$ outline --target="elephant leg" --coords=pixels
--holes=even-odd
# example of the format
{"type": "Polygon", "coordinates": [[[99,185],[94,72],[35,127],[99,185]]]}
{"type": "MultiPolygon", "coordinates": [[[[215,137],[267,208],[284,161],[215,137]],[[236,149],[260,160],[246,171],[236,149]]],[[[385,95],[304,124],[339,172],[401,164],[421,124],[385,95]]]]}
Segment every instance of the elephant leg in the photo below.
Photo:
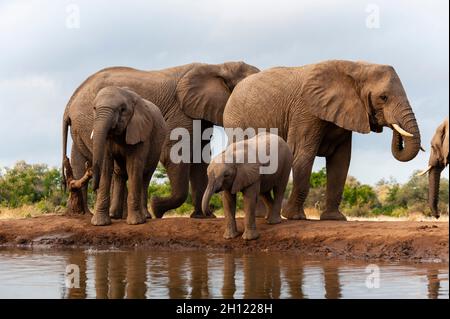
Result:
{"type": "MultiPolygon", "coordinates": [[[[208,163],[203,162],[204,160],[209,163],[210,159],[201,158],[202,163],[194,163],[190,165],[190,178],[191,192],[194,209],[194,211],[191,215],[191,218],[213,218],[217,217],[210,211],[204,212],[202,210],[202,199],[206,189],[208,182],[207,171],[208,163]]],[[[204,154],[211,154],[210,144],[210,140],[201,140],[201,150],[194,150],[195,153],[200,151],[204,154]]],[[[214,126],[211,123],[202,119],[201,123],[201,127],[202,137],[204,134],[206,129],[210,129],[214,126]]]]}
{"type": "Polygon", "coordinates": [[[128,196],[127,201],[128,207],[127,224],[132,225],[140,224],[145,223],[147,216],[142,213],[142,202],[143,194],[142,196],[143,188],[143,170],[142,168],[143,164],[139,161],[135,161],[131,159],[128,159],[126,164],[127,168],[128,182],[128,196]]]}
{"type": "MultiPolygon", "coordinates": [[[[73,144],[71,150],[71,157],[70,161],[73,171],[74,179],[79,180],[85,174],[86,170],[85,164],[89,161],[86,157],[82,155],[75,144],[73,144]]],[[[81,189],[83,200],[83,204],[84,214],[92,215],[92,213],[88,207],[88,197],[87,193],[88,185],[83,185],[81,189]]],[[[70,205],[70,200],[67,204],[70,205]]],[[[70,208],[68,207],[68,208],[70,212],[70,208]]]]}
{"type": "Polygon", "coordinates": [[[110,217],[114,219],[119,219],[123,218],[124,214],[124,203],[125,197],[126,179],[126,175],[123,168],[116,163],[115,163],[113,176],[112,180],[111,201],[110,213],[110,217]]]}
{"type": "Polygon", "coordinates": [[[259,183],[254,183],[248,187],[243,191],[243,195],[245,218],[245,230],[242,236],[243,240],[253,240],[259,238],[259,234],[256,228],[256,220],[255,211],[259,193],[259,183]]]}
{"type": "Polygon", "coordinates": [[[191,194],[194,207],[194,211],[190,217],[193,218],[213,218],[217,217],[210,211],[206,212],[204,216],[202,209],[202,199],[206,189],[208,182],[207,171],[208,163],[198,163],[196,164],[191,164],[190,169],[190,176],[191,194]]]}
{"type": "Polygon", "coordinates": [[[171,162],[166,162],[165,165],[172,190],[171,196],[163,198],[153,197],[151,203],[152,211],[156,218],[162,218],[165,212],[169,210],[174,209],[182,205],[185,201],[188,195],[189,183],[189,164],[183,163],[176,164],[171,162]]]}
{"type": "Polygon", "coordinates": [[[352,135],[350,132],[349,135],[342,144],[341,143],[334,153],[326,158],[327,181],[326,200],[326,210],[321,214],[320,219],[323,220],[346,220],[346,218],[339,210],[339,205],[340,205],[350,163],[351,155],[352,135]]]}
{"type": "Polygon", "coordinates": [[[148,190],[150,183],[152,177],[154,172],[155,171],[158,164],[158,158],[157,160],[150,164],[148,170],[144,173],[143,182],[142,203],[142,211],[146,218],[151,219],[152,217],[148,209],[148,190]]]}
{"type": "Polygon", "coordinates": [[[225,230],[223,237],[226,239],[231,239],[237,237],[239,234],[237,228],[235,217],[236,209],[236,194],[232,194],[228,191],[223,191],[222,196],[223,205],[225,218],[226,223],[225,230]]]}
{"type": "Polygon", "coordinates": [[[307,218],[304,212],[304,203],[309,192],[310,182],[310,178],[316,152],[312,151],[304,152],[294,157],[293,170],[293,188],[287,204],[284,208],[282,214],[285,218],[295,220],[303,220],[307,218]]]}
{"type": "Polygon", "coordinates": [[[281,218],[281,209],[282,203],[284,196],[284,187],[283,189],[276,187],[273,190],[273,201],[272,208],[270,211],[270,213],[267,218],[267,223],[270,224],[277,224],[281,223],[282,219],[281,218]]]}
{"type": "Polygon", "coordinates": [[[110,154],[106,154],[105,157],[101,174],[100,180],[99,187],[97,191],[97,195],[94,214],[91,220],[91,224],[98,226],[108,225],[112,223],[109,215],[110,199],[111,184],[113,169],[114,162],[110,154]]]}
{"type": "MultiPolygon", "coordinates": [[[[266,212],[267,212],[265,216],[264,216],[267,220],[272,214],[273,208],[273,204],[274,204],[271,192],[270,190],[269,192],[263,193],[260,195],[259,199],[262,199],[266,212]]],[[[258,207],[258,202],[257,205],[258,207]]],[[[258,201],[259,203],[259,200],[258,201]]]]}

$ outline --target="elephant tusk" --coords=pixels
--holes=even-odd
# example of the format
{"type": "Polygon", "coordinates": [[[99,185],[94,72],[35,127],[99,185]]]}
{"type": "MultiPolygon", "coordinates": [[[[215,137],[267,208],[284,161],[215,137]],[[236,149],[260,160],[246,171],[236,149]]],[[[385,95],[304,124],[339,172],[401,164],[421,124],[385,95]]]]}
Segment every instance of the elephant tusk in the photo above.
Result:
{"type": "Polygon", "coordinates": [[[422,176],[429,172],[432,168],[431,164],[427,169],[417,174],[417,176],[422,176]]]}
{"type": "Polygon", "coordinates": [[[392,124],[393,128],[399,133],[403,136],[408,137],[413,137],[414,135],[408,132],[403,129],[398,125],[396,124],[392,124]]]}
{"type": "Polygon", "coordinates": [[[90,136],[91,141],[93,139],[94,131],[93,129],[90,136]]]}
{"type": "Polygon", "coordinates": [[[421,145],[420,149],[422,152],[426,152],[425,148],[422,146],[421,145]]]}

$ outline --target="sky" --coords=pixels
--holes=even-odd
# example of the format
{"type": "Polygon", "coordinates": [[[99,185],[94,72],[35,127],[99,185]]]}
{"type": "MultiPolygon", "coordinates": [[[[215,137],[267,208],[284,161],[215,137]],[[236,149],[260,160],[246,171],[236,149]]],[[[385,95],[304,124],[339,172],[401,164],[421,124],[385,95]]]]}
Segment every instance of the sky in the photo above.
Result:
{"type": "MultiPolygon", "coordinates": [[[[150,70],[159,69],[192,62],[217,63],[242,60],[261,69],[277,66],[298,66],[330,59],[362,60],[394,66],[402,81],[418,121],[424,146],[429,151],[431,138],[436,128],[448,114],[449,98],[449,2],[445,0],[348,1],[227,0],[95,1],[50,1],[40,0],[0,1],[0,167],[11,166],[19,160],[59,166],[61,161],[61,121],[65,106],[72,93],[86,77],[104,67],[121,65],[150,70]]],[[[426,168],[429,153],[422,153],[409,163],[395,161],[390,151],[391,131],[387,129],[381,134],[354,134],[350,173],[363,183],[374,184],[382,178],[393,178],[400,182],[408,180],[414,170],[426,168]]],[[[324,166],[324,160],[318,158],[313,169],[317,170],[324,166]]],[[[215,143],[215,152],[221,147],[215,143]]]]}

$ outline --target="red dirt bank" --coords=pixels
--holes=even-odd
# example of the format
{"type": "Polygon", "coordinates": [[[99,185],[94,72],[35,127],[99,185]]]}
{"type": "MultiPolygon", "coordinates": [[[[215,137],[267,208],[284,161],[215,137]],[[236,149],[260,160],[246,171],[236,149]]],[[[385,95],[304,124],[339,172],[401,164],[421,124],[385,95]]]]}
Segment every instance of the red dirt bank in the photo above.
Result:
{"type": "MultiPolygon", "coordinates": [[[[448,263],[449,255],[449,230],[448,223],[438,222],[354,222],[312,221],[285,221],[281,224],[272,226],[264,224],[264,220],[258,220],[258,226],[261,236],[258,241],[246,242],[239,237],[233,240],[226,240],[222,238],[224,223],[223,219],[196,220],[187,218],[170,218],[148,221],[145,225],[129,226],[123,221],[114,221],[111,226],[101,227],[91,227],[88,216],[75,217],[63,216],[46,216],[34,218],[15,220],[0,220],[0,245],[5,246],[49,245],[62,247],[93,246],[102,246],[129,247],[134,246],[176,249],[216,249],[225,250],[229,249],[287,251],[310,255],[356,259],[373,259],[427,261],[438,259],[448,263]]],[[[238,228],[242,229],[242,218],[238,222],[238,228]]]]}

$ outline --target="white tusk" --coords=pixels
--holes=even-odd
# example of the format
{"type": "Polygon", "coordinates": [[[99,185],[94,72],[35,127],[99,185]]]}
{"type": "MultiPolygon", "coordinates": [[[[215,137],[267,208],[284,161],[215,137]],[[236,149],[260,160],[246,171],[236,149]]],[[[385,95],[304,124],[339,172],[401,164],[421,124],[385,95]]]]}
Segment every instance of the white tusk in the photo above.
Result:
{"type": "Polygon", "coordinates": [[[426,152],[425,148],[422,146],[420,148],[421,151],[426,152]]]}
{"type": "Polygon", "coordinates": [[[93,139],[94,131],[93,129],[90,136],[91,141],[93,139]]]}
{"type": "Polygon", "coordinates": [[[432,168],[431,164],[427,169],[417,174],[417,176],[422,176],[429,172],[432,168]]]}
{"type": "Polygon", "coordinates": [[[392,124],[393,128],[399,133],[403,136],[408,137],[413,137],[414,135],[408,132],[403,129],[398,125],[396,124],[392,124]]]}

